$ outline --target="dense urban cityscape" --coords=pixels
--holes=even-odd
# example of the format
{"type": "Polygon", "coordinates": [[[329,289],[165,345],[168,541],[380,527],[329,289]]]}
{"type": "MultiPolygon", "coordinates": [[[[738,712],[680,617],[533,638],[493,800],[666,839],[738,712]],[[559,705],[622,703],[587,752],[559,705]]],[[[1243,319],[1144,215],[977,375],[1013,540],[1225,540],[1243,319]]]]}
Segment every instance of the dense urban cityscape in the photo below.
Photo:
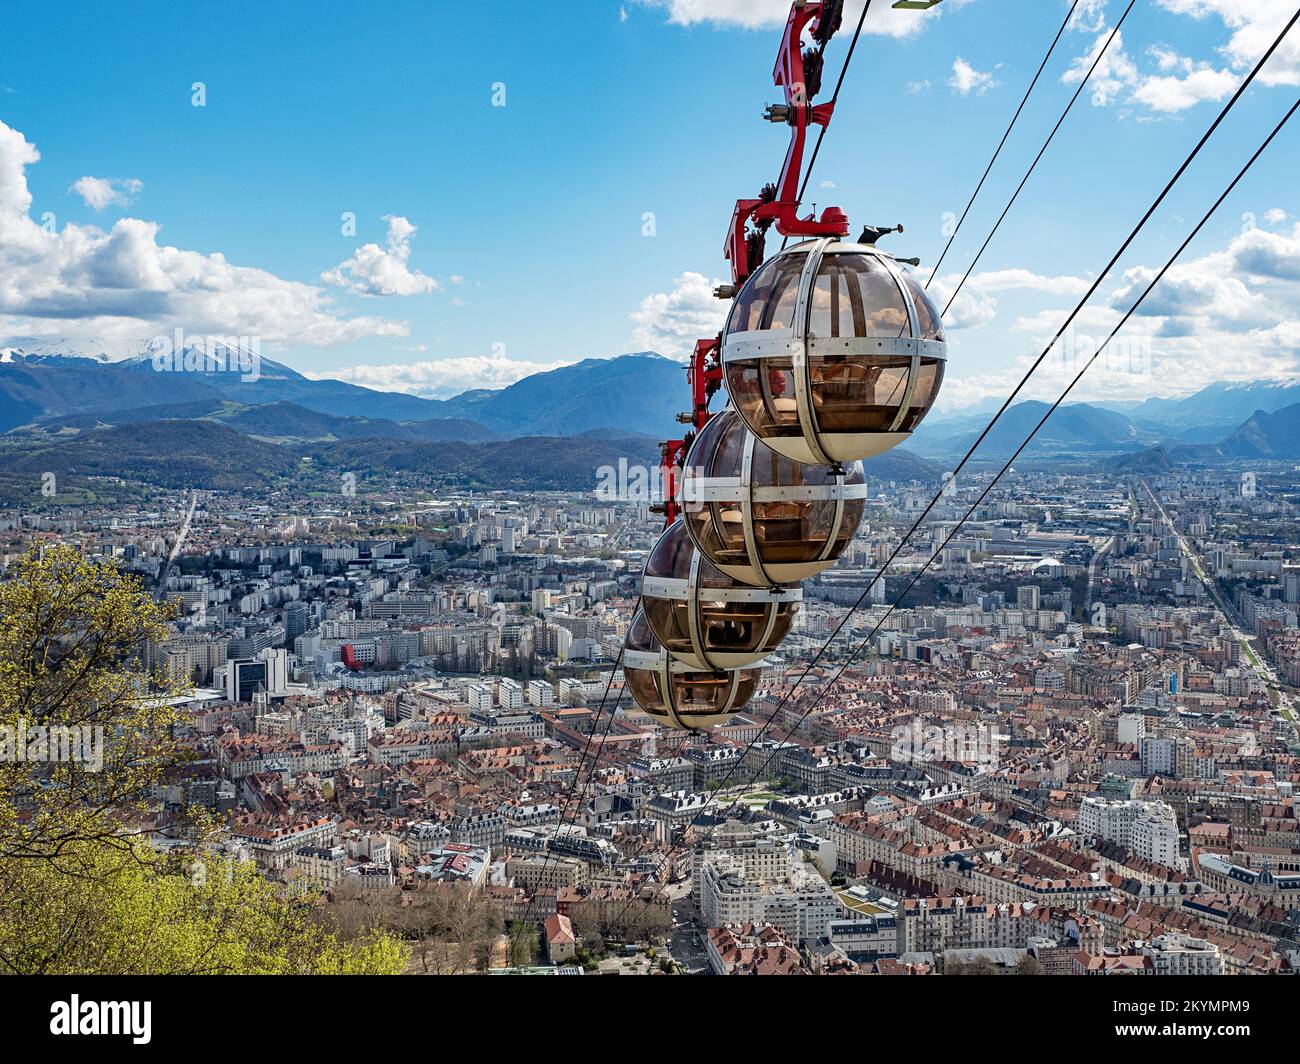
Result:
{"type": "Polygon", "coordinates": [[[866,518],[839,564],[808,584],[793,634],[764,672],[759,698],[711,733],[669,731],[634,705],[616,665],[636,599],[639,567],[663,523],[644,501],[598,501],[597,494],[340,490],[337,498],[156,493],[149,503],[15,511],[3,517],[5,563],[55,541],[136,572],[174,612],[165,638],[149,645],[141,664],[176,681],[190,763],[157,791],[146,831],[159,847],[185,842],[180,810],[202,806],[222,823],[212,847],[289,889],[318,892],[327,908],[366,907],[414,940],[410,971],[475,971],[950,974],[968,969],[1056,974],[1282,974],[1300,965],[1300,841],[1293,789],[1300,774],[1295,698],[1300,681],[1300,470],[1292,465],[1123,477],[1029,466],[1003,481],[938,556],[933,552],[988,479],[978,471],[946,485],[942,503],[806,679],[806,663],[887,557],[932,486],[870,480],[866,518]],[[402,912],[441,892],[478,921],[472,942],[455,941],[454,926],[411,933],[402,912]],[[934,566],[892,613],[886,605],[932,555],[934,566]]]}

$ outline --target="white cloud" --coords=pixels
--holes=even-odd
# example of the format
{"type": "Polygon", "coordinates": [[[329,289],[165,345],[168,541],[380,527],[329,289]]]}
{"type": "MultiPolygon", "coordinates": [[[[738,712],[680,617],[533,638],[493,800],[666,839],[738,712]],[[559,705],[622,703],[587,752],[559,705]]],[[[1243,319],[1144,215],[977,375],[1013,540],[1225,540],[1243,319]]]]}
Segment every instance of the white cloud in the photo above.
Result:
{"type": "Polygon", "coordinates": [[[101,178],[90,176],[83,176],[70,186],[70,191],[76,192],[88,206],[97,211],[101,211],[111,205],[127,205],[131,200],[143,187],[143,182],[136,178],[123,179],[101,178]]]}
{"type": "MultiPolygon", "coordinates": [[[[1043,340],[1055,334],[1062,326],[1074,306],[1068,307],[1053,307],[1017,317],[1011,327],[1013,331],[1042,336],[1043,340]]],[[[1109,330],[1119,320],[1120,314],[1110,306],[1089,305],[1084,307],[1075,317],[1071,327],[1096,331],[1109,330]]]]}
{"type": "MultiPolygon", "coordinates": [[[[1188,394],[1213,382],[1300,378],[1300,325],[1294,310],[1300,299],[1300,225],[1285,234],[1256,228],[1234,237],[1225,248],[1172,268],[1085,377],[1073,399],[1128,399],[1154,395],[1188,394]]],[[[1006,394],[1065,321],[1069,310],[1059,306],[1017,319],[1012,330],[1026,336],[1026,349],[1012,366],[993,373],[961,376],[959,388],[948,388],[963,405],[1006,394]]],[[[1087,337],[1093,347],[1101,343],[1157,272],[1152,267],[1142,266],[1127,270],[1110,291],[1104,305],[1090,305],[1076,318],[1070,333],[1087,337]]],[[[1054,399],[1081,366],[1079,360],[1048,357],[1027,391],[1025,397],[1054,399]]]]}
{"type": "MultiPolygon", "coordinates": [[[[945,328],[951,332],[976,328],[988,324],[997,316],[998,302],[993,293],[1016,290],[1033,291],[1051,295],[1080,295],[1088,289],[1088,279],[1069,276],[1042,276],[1020,267],[972,274],[963,286],[957,298],[944,316],[945,328]]],[[[937,276],[930,285],[929,292],[940,310],[946,306],[961,277],[958,273],[937,276]]]]}
{"type": "Polygon", "coordinates": [[[684,358],[691,353],[697,340],[716,335],[721,328],[730,303],[715,297],[712,290],[721,282],[711,281],[699,273],[688,272],[675,279],[673,291],[650,294],[630,317],[637,324],[633,340],[639,349],[653,350],[670,357],[684,358]]]}
{"type": "MultiPolygon", "coordinates": [[[[790,0],[637,0],[639,4],[667,12],[669,22],[682,25],[705,23],[720,26],[735,26],[751,29],[783,28],[790,14],[790,0]]],[[[922,31],[928,21],[972,1],[970,0],[949,0],[929,13],[896,9],[878,0],[870,9],[864,25],[864,33],[906,38],[922,31]]],[[[851,35],[862,12],[864,0],[846,0],[841,34],[851,35]]]]}
{"type": "Polygon", "coordinates": [[[63,337],[72,343],[93,338],[99,349],[114,355],[137,354],[150,339],[179,327],[191,335],[206,334],[256,336],[269,348],[291,344],[326,346],[373,336],[404,336],[410,331],[406,324],[373,317],[342,318],[322,288],[281,278],[263,270],[231,264],[220,253],[201,253],[158,244],[159,224],[134,218],[120,218],[109,231],[69,223],[61,230],[40,225],[30,217],[32,199],[25,168],[39,161],[41,155],[23,134],[0,121],[0,323],[4,336],[63,337]]]}
{"type": "Polygon", "coordinates": [[[1095,33],[1101,30],[1106,24],[1105,16],[1107,4],[1107,0],[1080,0],[1071,17],[1068,28],[1072,30],[1095,33]]]}
{"type": "MultiPolygon", "coordinates": [[[[1231,32],[1228,41],[1219,50],[1233,69],[1242,72],[1254,65],[1282,30],[1295,7],[1280,0],[1159,0],[1160,5],[1170,11],[1200,19],[1217,16],[1231,32]]],[[[1259,83],[1267,85],[1300,85],[1300,33],[1292,32],[1282,42],[1257,79],[1259,83]]]]}
{"type": "Polygon", "coordinates": [[[1284,222],[1288,219],[1289,215],[1287,211],[1281,208],[1272,208],[1264,214],[1265,221],[1271,224],[1276,224],[1284,222]]]}
{"type": "Polygon", "coordinates": [[[357,249],[353,256],[334,268],[321,274],[322,281],[361,294],[375,296],[408,296],[433,292],[440,287],[436,280],[409,267],[410,241],[418,229],[404,217],[386,214],[382,219],[388,223],[388,233],[385,248],[370,242],[357,249]]]}
{"type": "Polygon", "coordinates": [[[958,55],[952,66],[952,74],[946,83],[957,93],[964,96],[973,92],[980,95],[999,85],[992,73],[979,71],[958,55]]]}
{"type": "MultiPolygon", "coordinates": [[[[1155,66],[1156,73],[1144,72],[1122,49],[1121,35],[1099,64],[1091,82],[1093,103],[1101,107],[1121,99],[1142,106],[1157,115],[1176,114],[1206,101],[1223,101],[1235,90],[1245,72],[1257,62],[1282,29],[1292,10],[1280,0],[1158,0],[1161,8],[1202,21],[1216,16],[1230,33],[1226,42],[1215,50],[1222,58],[1218,64],[1189,57],[1159,43],[1148,48],[1146,54],[1155,66]]],[[[1300,34],[1288,34],[1256,79],[1262,85],[1300,85],[1300,34]]],[[[1093,4],[1088,19],[1074,21],[1098,36],[1088,54],[1075,61],[1062,80],[1078,83],[1107,37],[1104,3],[1093,4]]]]}
{"type": "Polygon", "coordinates": [[[1195,68],[1192,60],[1167,47],[1159,45],[1154,45],[1147,48],[1147,53],[1156,63],[1159,70],[1166,72],[1180,70],[1186,73],[1195,68]]]}
{"type": "Polygon", "coordinates": [[[533,374],[561,368],[572,363],[564,361],[544,363],[519,361],[497,356],[464,356],[429,361],[380,365],[362,365],[325,373],[306,374],[316,379],[337,379],[378,390],[402,392],[428,398],[447,398],[473,388],[501,388],[533,374]]]}
{"type": "MultiPolygon", "coordinates": [[[[967,283],[943,316],[943,322],[946,332],[977,328],[989,323],[997,316],[997,299],[980,291],[967,283]]],[[[960,274],[937,276],[929,286],[929,294],[940,310],[947,306],[960,279],[960,274]]]]}
{"type": "Polygon", "coordinates": [[[973,274],[967,283],[978,291],[990,292],[1017,289],[1025,289],[1057,295],[1082,295],[1091,284],[1087,279],[1065,275],[1061,276],[1042,276],[1025,269],[1013,268],[973,274]]]}
{"type": "MultiPolygon", "coordinates": [[[[1232,330],[1242,327],[1265,326],[1269,324],[1268,301],[1260,292],[1254,291],[1239,277],[1204,268],[1203,264],[1175,265],[1145,300],[1137,313],[1145,317],[1174,319],[1178,329],[1193,320],[1201,321],[1207,329],[1232,330]]],[[[1124,284],[1111,296],[1111,306],[1126,309],[1156,274],[1151,267],[1137,267],[1124,272],[1124,284]]]]}
{"type": "Polygon", "coordinates": [[[926,79],[906,82],[905,90],[910,94],[921,94],[929,91],[931,85],[930,81],[926,79]]]}
{"type": "Polygon", "coordinates": [[[1237,87],[1240,78],[1228,71],[1218,70],[1205,66],[1181,77],[1173,75],[1147,77],[1136,89],[1132,97],[1155,111],[1170,113],[1185,110],[1203,101],[1218,101],[1226,99],[1237,87]]]}
{"type": "Polygon", "coordinates": [[[1103,28],[1097,35],[1088,53],[1077,58],[1060,79],[1067,84],[1077,84],[1086,77],[1098,55],[1105,49],[1088,82],[1091,92],[1091,100],[1094,106],[1107,106],[1118,98],[1127,89],[1131,89],[1138,83],[1140,76],[1137,66],[1125,51],[1122,32],[1113,32],[1109,29],[1103,28]]]}

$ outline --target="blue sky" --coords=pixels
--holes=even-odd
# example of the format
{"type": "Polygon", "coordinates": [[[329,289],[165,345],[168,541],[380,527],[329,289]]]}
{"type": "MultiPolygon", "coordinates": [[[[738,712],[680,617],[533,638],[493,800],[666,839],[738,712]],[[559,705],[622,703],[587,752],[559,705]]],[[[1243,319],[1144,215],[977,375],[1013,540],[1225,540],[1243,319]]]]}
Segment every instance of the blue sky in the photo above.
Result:
{"type": "MultiPolygon", "coordinates": [[[[305,372],[442,397],[471,386],[500,386],[538,368],[649,347],[675,356],[715,329],[722,308],[706,291],[727,273],[720,251],[732,203],[778,175],[786,132],[759,120],[763,105],[779,99],[770,77],[786,0],[589,0],[573,6],[502,0],[462,18],[463,6],[440,3],[47,4],[7,17],[0,68],[0,347],[58,346],[128,355],[161,333],[259,335],[265,352],[305,372]],[[345,211],[356,214],[356,234],[342,232],[345,211]],[[205,106],[193,106],[194,82],[204,83],[205,106]]],[[[954,309],[946,406],[959,409],[1005,391],[1122,239],[1284,21],[1282,0],[1140,0],[954,309]]],[[[1068,0],[948,0],[931,14],[893,12],[877,0],[810,187],[810,201],[843,206],[853,223],[905,223],[888,249],[933,264],[944,242],[944,214],[960,212],[1069,4],[1068,0]]],[[[1298,375],[1300,251],[1297,133],[1289,127],[1189,252],[1154,315],[1135,323],[1133,357],[1094,377],[1088,393],[1113,398],[1183,392],[1214,379],[1298,375]]],[[[1079,345],[1104,332],[1119,313],[1110,305],[1165,256],[1294,99],[1300,79],[1300,46],[1289,40],[1155,220],[1081,319],[1079,345]]],[[[1084,0],[945,264],[938,291],[964,268],[1075,86],[1066,80],[1124,10],[1121,0],[1084,0]]],[[[828,51],[830,76],[837,72],[850,35],[848,26],[828,51]]],[[[1040,378],[1044,394],[1066,371],[1065,360],[1040,378]]]]}

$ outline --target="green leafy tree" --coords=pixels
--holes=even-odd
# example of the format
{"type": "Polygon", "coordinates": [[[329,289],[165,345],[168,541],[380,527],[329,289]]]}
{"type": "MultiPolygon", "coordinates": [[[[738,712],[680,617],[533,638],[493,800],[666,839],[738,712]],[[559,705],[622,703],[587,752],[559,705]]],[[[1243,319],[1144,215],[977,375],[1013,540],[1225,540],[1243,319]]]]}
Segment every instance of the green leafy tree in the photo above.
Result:
{"type": "Polygon", "coordinates": [[[404,946],[381,932],[344,942],[315,917],[318,902],[310,896],[286,896],[252,866],[209,855],[202,847],[203,824],[189,823],[195,846],[186,860],[163,854],[145,842],[151,794],[187,756],[171,734],[180,717],[170,699],[175,689],[141,665],[144,649],[165,639],[167,611],[152,600],[136,579],[110,562],[90,562],[69,546],[54,546],[24,557],[0,587],[0,782],[0,973],[375,973],[404,971],[408,955],[404,946]],[[69,740],[62,752],[78,755],[52,757],[54,734],[69,740]],[[46,741],[44,756],[39,755],[34,736],[46,741]]]}
{"type": "Polygon", "coordinates": [[[177,692],[161,675],[144,672],[139,657],[147,645],[165,639],[167,610],[149,598],[137,580],[110,562],[90,562],[72,547],[59,545],[26,555],[0,587],[0,746],[9,743],[10,755],[0,760],[0,859],[61,860],[71,843],[91,839],[111,844],[123,842],[133,818],[144,814],[143,799],[184,756],[170,736],[178,715],[167,697],[177,692]],[[93,758],[33,759],[26,756],[33,741],[54,736],[79,738],[93,758]]]}
{"type": "Polygon", "coordinates": [[[12,974],[396,974],[406,969],[408,951],[388,935],[373,934],[345,943],[314,917],[315,901],[309,897],[285,897],[250,864],[211,856],[199,856],[183,864],[162,856],[137,839],[116,847],[95,840],[78,840],[64,849],[76,858],[77,874],[68,874],[58,862],[10,862],[0,872],[6,904],[0,910],[0,971],[12,974]]]}

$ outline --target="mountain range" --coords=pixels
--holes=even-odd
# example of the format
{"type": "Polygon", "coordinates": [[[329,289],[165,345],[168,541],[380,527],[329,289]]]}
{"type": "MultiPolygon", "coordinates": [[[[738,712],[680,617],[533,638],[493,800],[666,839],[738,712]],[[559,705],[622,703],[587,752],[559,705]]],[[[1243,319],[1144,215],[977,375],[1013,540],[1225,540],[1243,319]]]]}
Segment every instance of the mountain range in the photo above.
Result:
{"type": "Polygon", "coordinates": [[[1220,382],[1212,384],[1187,397],[1176,399],[1152,398],[1140,402],[1120,403],[1103,403],[1095,404],[1124,414],[1137,423],[1160,426],[1183,435],[1225,428],[1235,428],[1261,410],[1270,413],[1300,402],[1300,382],[1255,381],[1234,383],[1220,382]]]}
{"type": "Polygon", "coordinates": [[[174,361],[208,367],[205,371],[178,372],[157,367],[172,362],[147,355],[116,362],[76,355],[28,354],[11,348],[0,357],[0,432],[71,415],[111,415],[194,403],[232,401],[248,408],[283,402],[323,414],[403,422],[447,421],[480,439],[498,436],[571,435],[594,429],[660,436],[686,404],[684,365],[647,351],[609,359],[592,359],[531,376],[500,390],[470,390],[445,401],[376,390],[333,379],[312,379],[274,360],[259,358],[254,374],[219,368],[239,364],[235,354],[218,347],[213,353],[182,352],[174,361]]]}
{"type": "Polygon", "coordinates": [[[1300,402],[1271,413],[1258,410],[1234,431],[1215,444],[1183,444],[1155,447],[1117,461],[1116,469],[1144,472],[1159,472],[1181,464],[1206,464],[1221,460],[1283,460],[1300,458],[1300,402]]]}
{"type": "MultiPolygon", "coordinates": [[[[585,361],[531,376],[500,390],[472,390],[443,401],[379,391],[337,380],[313,379],[270,359],[261,359],[254,374],[222,370],[236,361],[221,350],[192,362],[209,372],[162,370],[149,354],[122,361],[53,352],[0,351],[0,480],[18,477],[22,495],[29,493],[33,469],[77,477],[124,477],[161,485],[249,489],[311,470],[424,474],[465,485],[545,489],[582,489],[594,483],[594,469],[622,458],[646,464],[657,462],[657,440],[679,430],[675,416],[687,399],[683,364],[648,352],[585,361]]],[[[1300,457],[1300,382],[1257,382],[1241,385],[1216,384],[1183,399],[1067,404],[1055,411],[1026,453],[1026,459],[1082,459],[1120,467],[1128,460],[1144,465],[1235,459],[1300,457]]],[[[868,463],[869,478],[933,481],[946,460],[965,451],[988,423],[988,412],[928,418],[907,445],[868,463]]],[[[1012,453],[1049,407],[1028,400],[1011,406],[991,432],[978,453],[998,460],[1012,453]]]]}
{"type": "MultiPolygon", "coordinates": [[[[1216,458],[1279,458],[1300,457],[1289,428],[1297,424],[1300,405],[1300,382],[1265,381],[1242,384],[1215,383],[1183,399],[1153,399],[1130,403],[1066,403],[1051,415],[1025,452],[1026,459],[1116,458],[1163,449],[1173,461],[1193,462],[1216,458]]],[[[964,453],[986,427],[994,410],[982,410],[977,414],[931,416],[914,435],[908,445],[920,454],[937,460],[964,453]]],[[[1010,455],[1050,409],[1047,403],[1031,400],[1014,404],[1004,413],[976,453],[1000,460],[1010,455]]]]}

